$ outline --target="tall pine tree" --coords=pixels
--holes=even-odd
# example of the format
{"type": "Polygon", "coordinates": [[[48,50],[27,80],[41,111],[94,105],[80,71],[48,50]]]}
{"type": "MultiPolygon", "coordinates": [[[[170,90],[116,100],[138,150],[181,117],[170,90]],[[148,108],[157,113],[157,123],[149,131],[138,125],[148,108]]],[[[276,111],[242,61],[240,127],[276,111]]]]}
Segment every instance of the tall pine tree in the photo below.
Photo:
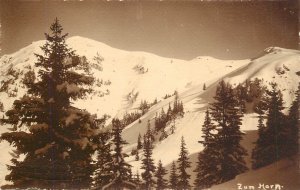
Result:
{"type": "Polygon", "coordinates": [[[180,152],[178,160],[177,159],[178,165],[178,171],[179,171],[177,187],[180,189],[189,189],[190,187],[189,182],[190,176],[187,172],[186,170],[191,167],[191,162],[189,162],[188,153],[188,152],[185,146],[186,146],[184,139],[184,138],[182,135],[181,141],[180,152]]]}
{"type": "Polygon", "coordinates": [[[144,171],[141,175],[143,180],[144,180],[144,186],[143,184],[144,189],[150,189],[154,187],[154,180],[153,178],[155,170],[154,162],[152,158],[152,151],[153,147],[152,144],[151,137],[145,134],[144,139],[143,149],[144,153],[144,157],[142,160],[142,165],[141,169],[145,170],[144,171]]]}
{"type": "Polygon", "coordinates": [[[58,20],[55,18],[55,22],[50,26],[51,34],[45,34],[46,38],[46,42],[41,48],[44,54],[40,55],[36,54],[37,60],[35,66],[39,69],[38,76],[36,80],[26,84],[28,89],[26,95],[15,101],[12,108],[6,112],[6,117],[3,122],[14,126],[11,132],[3,133],[0,140],[7,140],[16,150],[16,154],[24,154],[25,158],[21,162],[13,157],[12,164],[7,169],[11,172],[6,176],[6,180],[13,182],[11,187],[16,188],[26,188],[30,187],[47,188],[89,188],[91,181],[91,176],[94,170],[91,157],[95,150],[96,145],[93,140],[97,134],[97,125],[95,124],[94,117],[86,111],[72,106],[70,102],[84,97],[87,93],[91,92],[90,87],[95,79],[90,75],[86,59],[78,57],[73,50],[68,48],[65,42],[67,35],[62,33],[63,29],[58,20]],[[75,66],[83,71],[79,73],[74,71],[75,66]]]}
{"type": "Polygon", "coordinates": [[[210,116],[209,110],[207,109],[205,116],[204,123],[202,127],[202,141],[198,141],[203,145],[204,148],[203,151],[198,154],[198,159],[196,169],[193,171],[196,172],[196,178],[194,184],[197,190],[198,189],[203,189],[211,187],[212,185],[216,183],[217,162],[216,157],[219,155],[216,151],[216,142],[215,133],[216,128],[214,124],[212,122],[210,116]]]}
{"type": "Polygon", "coordinates": [[[155,175],[156,179],[156,189],[158,190],[162,190],[167,188],[168,186],[167,180],[163,178],[167,174],[167,170],[162,166],[162,163],[160,159],[158,165],[155,175]]]}
{"type": "Polygon", "coordinates": [[[176,170],[176,166],[175,161],[173,161],[171,166],[169,180],[169,188],[174,189],[174,190],[177,189],[178,177],[176,170]]]}
{"type": "Polygon", "coordinates": [[[233,179],[237,175],[246,171],[247,169],[244,157],[247,153],[245,149],[241,147],[240,142],[242,139],[242,134],[240,130],[241,120],[242,116],[239,110],[239,106],[234,95],[232,86],[222,80],[217,87],[215,98],[214,96],[215,102],[211,106],[211,114],[216,124],[217,133],[216,138],[216,152],[220,153],[217,158],[218,168],[218,172],[216,178],[217,183],[221,183],[233,179]]]}
{"type": "Polygon", "coordinates": [[[288,135],[287,139],[288,143],[287,143],[289,148],[286,153],[287,156],[291,156],[299,152],[299,120],[300,96],[300,84],[299,82],[298,89],[295,94],[295,99],[292,104],[289,110],[288,120],[287,124],[288,130],[288,135]]]}
{"type": "Polygon", "coordinates": [[[109,132],[104,132],[99,135],[99,147],[97,151],[97,157],[95,177],[94,182],[95,180],[95,185],[94,185],[97,189],[101,189],[112,181],[113,177],[112,165],[111,144],[108,140],[109,140],[110,136],[109,132]]]}
{"type": "Polygon", "coordinates": [[[112,159],[111,167],[113,174],[111,182],[105,185],[102,189],[113,189],[120,190],[125,188],[130,189],[135,189],[136,185],[132,182],[131,175],[131,166],[127,163],[125,162],[124,158],[128,156],[124,153],[123,152],[123,145],[128,143],[123,140],[121,135],[122,129],[123,128],[119,119],[113,119],[112,122],[112,137],[113,135],[112,141],[114,146],[113,150],[112,159]]]}
{"type": "Polygon", "coordinates": [[[267,110],[266,117],[266,125],[263,131],[259,129],[259,136],[252,154],[253,162],[252,166],[254,169],[262,167],[270,164],[274,162],[291,154],[290,150],[295,149],[292,144],[293,134],[292,133],[294,124],[292,124],[297,118],[297,104],[293,109],[293,105],[290,111],[290,121],[287,121],[286,117],[283,113],[283,100],[281,92],[277,88],[277,83],[271,83],[271,90],[266,90],[267,97],[265,101],[266,106],[267,110]],[[295,117],[291,116],[295,114],[295,117]]]}
{"type": "Polygon", "coordinates": [[[263,149],[265,142],[267,138],[265,138],[265,133],[266,127],[264,123],[266,122],[264,122],[266,107],[266,101],[265,103],[266,97],[263,97],[255,109],[255,111],[258,115],[258,135],[259,137],[255,143],[256,145],[252,152],[251,159],[252,157],[252,168],[255,169],[259,167],[261,167],[261,163],[263,163],[266,158],[262,159],[263,154],[264,155],[267,156],[267,152],[263,153],[264,150],[263,149]]]}

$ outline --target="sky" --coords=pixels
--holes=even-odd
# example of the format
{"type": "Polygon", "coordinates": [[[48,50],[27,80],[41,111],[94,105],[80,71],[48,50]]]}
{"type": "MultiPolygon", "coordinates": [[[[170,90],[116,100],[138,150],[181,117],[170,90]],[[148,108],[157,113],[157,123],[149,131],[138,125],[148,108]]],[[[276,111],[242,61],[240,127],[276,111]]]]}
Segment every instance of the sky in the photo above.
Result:
{"type": "Polygon", "coordinates": [[[43,34],[49,31],[49,27],[56,17],[61,21],[65,31],[71,36],[82,36],[102,42],[116,48],[132,51],[145,51],[165,57],[170,57],[189,60],[199,56],[210,56],[222,59],[241,59],[254,57],[268,47],[277,46],[293,49],[297,48],[298,30],[297,6],[289,1],[221,2],[177,1],[135,1],[117,2],[95,1],[89,0],[81,2],[77,1],[66,2],[62,1],[7,1],[3,0],[1,6],[1,44],[2,54],[12,53],[34,41],[45,39],[43,34]]]}

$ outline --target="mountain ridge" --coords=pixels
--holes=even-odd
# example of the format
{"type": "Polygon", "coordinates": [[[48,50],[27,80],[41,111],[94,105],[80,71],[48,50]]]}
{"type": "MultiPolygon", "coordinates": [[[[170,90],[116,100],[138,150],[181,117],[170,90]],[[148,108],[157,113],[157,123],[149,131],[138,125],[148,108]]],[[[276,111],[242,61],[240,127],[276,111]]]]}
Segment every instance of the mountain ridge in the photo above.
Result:
{"type": "MultiPolygon", "coordinates": [[[[98,41],[76,36],[67,39],[67,44],[81,56],[85,56],[90,63],[93,75],[99,83],[93,86],[95,92],[84,100],[73,102],[79,108],[86,109],[93,114],[100,116],[108,114],[112,117],[106,122],[109,123],[113,117],[121,117],[127,112],[136,111],[141,101],[145,100],[151,104],[156,98],[159,102],[152,106],[145,115],[141,116],[141,123],[136,121],[127,126],[122,133],[124,138],[129,144],[124,148],[129,154],[136,145],[138,134],[145,133],[148,120],[154,126],[154,116],[162,110],[167,110],[169,104],[175,100],[173,94],[175,90],[179,92],[179,100],[183,102],[186,116],[177,119],[175,123],[176,127],[175,133],[163,140],[156,143],[153,153],[155,164],[161,158],[163,165],[167,165],[178,156],[181,136],[185,136],[186,142],[190,155],[201,151],[202,147],[198,142],[201,137],[201,127],[203,123],[204,111],[209,105],[214,95],[216,86],[221,79],[234,85],[257,78],[264,79],[265,86],[272,82],[277,82],[283,93],[286,109],[290,105],[299,82],[298,67],[300,60],[300,51],[275,47],[265,49],[263,54],[256,58],[243,60],[221,60],[207,56],[200,56],[188,61],[162,57],[146,52],[118,50],[98,41]],[[205,83],[206,90],[202,90],[205,83]],[[170,96],[165,98],[165,94],[170,96]]],[[[4,55],[0,58],[0,80],[1,88],[7,82],[7,91],[0,91],[0,96],[4,106],[4,111],[10,108],[15,99],[25,94],[26,88],[22,86],[22,81],[26,72],[33,70],[37,75],[37,70],[34,66],[35,58],[34,53],[41,53],[40,48],[45,41],[37,41],[12,54],[4,55]]],[[[4,176],[8,173],[5,164],[9,164],[11,147],[5,142],[0,142],[0,149],[7,153],[0,160],[0,185],[5,183],[4,176]]],[[[251,113],[244,116],[241,129],[245,131],[256,130],[257,122],[256,114],[251,113]]],[[[134,172],[140,169],[140,163],[135,160],[134,155],[126,159],[133,167],[134,172]]],[[[2,126],[0,134],[7,130],[8,126],[2,126]]]]}

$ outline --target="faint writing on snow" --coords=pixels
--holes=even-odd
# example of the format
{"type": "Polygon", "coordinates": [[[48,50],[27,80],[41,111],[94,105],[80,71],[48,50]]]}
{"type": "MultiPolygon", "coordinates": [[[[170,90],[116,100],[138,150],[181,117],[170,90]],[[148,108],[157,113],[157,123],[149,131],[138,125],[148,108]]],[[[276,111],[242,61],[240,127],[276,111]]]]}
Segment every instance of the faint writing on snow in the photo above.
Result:
{"type": "Polygon", "coordinates": [[[257,185],[244,185],[240,183],[237,184],[237,189],[240,190],[283,190],[283,186],[279,184],[268,184],[260,183],[257,185]]]}

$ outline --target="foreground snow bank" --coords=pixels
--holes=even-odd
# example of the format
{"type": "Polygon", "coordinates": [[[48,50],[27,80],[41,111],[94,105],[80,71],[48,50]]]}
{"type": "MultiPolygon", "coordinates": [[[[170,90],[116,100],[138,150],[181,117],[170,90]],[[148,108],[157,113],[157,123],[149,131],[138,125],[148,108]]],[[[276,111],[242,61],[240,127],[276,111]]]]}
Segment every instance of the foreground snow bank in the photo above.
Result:
{"type": "Polygon", "coordinates": [[[298,190],[300,186],[300,176],[299,159],[298,155],[293,157],[284,159],[263,168],[247,172],[236,177],[235,179],[225,183],[212,187],[211,190],[222,190],[227,189],[225,190],[248,189],[257,189],[288,190],[298,190]]]}

